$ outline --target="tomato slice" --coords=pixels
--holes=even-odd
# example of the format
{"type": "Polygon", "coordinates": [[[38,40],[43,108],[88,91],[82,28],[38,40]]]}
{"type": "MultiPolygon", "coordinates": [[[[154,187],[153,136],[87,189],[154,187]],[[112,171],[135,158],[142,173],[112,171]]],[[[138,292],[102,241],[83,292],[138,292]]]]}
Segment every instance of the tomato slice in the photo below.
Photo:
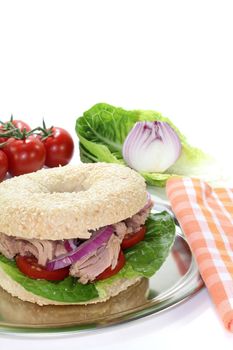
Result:
{"type": "Polygon", "coordinates": [[[100,274],[96,277],[96,280],[102,280],[110,277],[114,275],[120,271],[123,267],[125,264],[125,257],[122,251],[121,249],[118,257],[118,261],[116,267],[113,269],[111,269],[111,266],[106,269],[100,274]]]}
{"type": "Polygon", "coordinates": [[[121,246],[123,250],[131,247],[135,245],[140,242],[140,241],[144,239],[146,231],[146,227],[144,226],[142,226],[140,230],[136,232],[131,234],[127,234],[123,240],[121,244],[121,246]]]}
{"type": "Polygon", "coordinates": [[[52,271],[47,270],[42,266],[38,264],[38,260],[34,257],[28,256],[23,256],[17,255],[16,258],[16,263],[20,271],[29,277],[33,279],[43,279],[51,281],[58,281],[62,280],[68,276],[69,274],[69,266],[64,268],[52,271]]]}

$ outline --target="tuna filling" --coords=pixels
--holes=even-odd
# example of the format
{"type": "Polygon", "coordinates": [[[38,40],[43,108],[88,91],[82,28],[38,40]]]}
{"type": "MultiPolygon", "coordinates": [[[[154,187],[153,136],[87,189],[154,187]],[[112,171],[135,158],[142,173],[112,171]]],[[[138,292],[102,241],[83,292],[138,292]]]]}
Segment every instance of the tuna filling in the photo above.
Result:
{"type": "MultiPolygon", "coordinates": [[[[78,278],[80,283],[85,284],[92,281],[107,268],[111,266],[112,270],[116,266],[122,240],[126,234],[133,234],[139,230],[144,225],[147,218],[153,205],[152,201],[146,209],[143,209],[132,217],[113,225],[114,231],[107,243],[101,246],[92,254],[79,260],[70,266],[70,275],[78,278]]],[[[38,264],[45,266],[47,262],[67,253],[67,249],[65,247],[65,240],[59,240],[55,241],[49,240],[43,240],[31,239],[27,240],[12,236],[8,236],[3,233],[0,233],[0,251],[6,258],[13,259],[16,255],[27,256],[35,256],[38,260],[38,264]]]]}

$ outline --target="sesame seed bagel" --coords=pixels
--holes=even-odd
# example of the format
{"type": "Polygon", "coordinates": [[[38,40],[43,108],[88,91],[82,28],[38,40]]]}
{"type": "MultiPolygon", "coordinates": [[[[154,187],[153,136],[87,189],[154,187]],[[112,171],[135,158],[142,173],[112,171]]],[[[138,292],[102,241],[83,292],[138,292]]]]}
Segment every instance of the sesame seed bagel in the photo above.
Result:
{"type": "Polygon", "coordinates": [[[9,235],[29,239],[46,239],[53,240],[77,238],[86,239],[90,238],[90,230],[94,230],[104,226],[116,223],[134,215],[145,205],[147,198],[145,180],[138,174],[129,168],[122,165],[103,163],[71,165],[62,167],[40,170],[36,172],[9,179],[0,184],[0,232],[9,235]]]}

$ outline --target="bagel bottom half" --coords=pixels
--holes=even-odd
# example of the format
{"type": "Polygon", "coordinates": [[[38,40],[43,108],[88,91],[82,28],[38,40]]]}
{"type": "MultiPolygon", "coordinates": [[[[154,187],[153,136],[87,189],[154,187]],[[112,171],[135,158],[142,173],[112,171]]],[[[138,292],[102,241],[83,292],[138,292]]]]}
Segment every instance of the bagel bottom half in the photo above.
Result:
{"type": "Polygon", "coordinates": [[[148,300],[149,284],[148,279],[143,278],[143,279],[126,290],[111,298],[107,302],[85,305],[50,305],[40,306],[35,303],[24,302],[17,298],[13,297],[2,289],[0,287],[0,307],[1,323],[5,323],[9,325],[23,327],[32,327],[33,329],[36,327],[49,327],[50,330],[53,327],[59,327],[79,325],[92,324],[98,322],[106,322],[106,317],[109,323],[119,318],[120,313],[130,311],[145,304],[148,300]]]}
{"type": "Polygon", "coordinates": [[[65,305],[69,304],[78,305],[83,305],[94,304],[100,302],[104,302],[110,298],[117,295],[124,290],[140,281],[143,278],[139,277],[128,279],[124,279],[126,278],[119,279],[107,287],[106,292],[104,297],[100,297],[83,302],[65,303],[47,299],[38,295],[32,293],[23,288],[21,285],[9,277],[9,276],[0,266],[0,285],[2,288],[13,296],[15,296],[24,301],[35,303],[41,306],[46,305],[65,305]]]}

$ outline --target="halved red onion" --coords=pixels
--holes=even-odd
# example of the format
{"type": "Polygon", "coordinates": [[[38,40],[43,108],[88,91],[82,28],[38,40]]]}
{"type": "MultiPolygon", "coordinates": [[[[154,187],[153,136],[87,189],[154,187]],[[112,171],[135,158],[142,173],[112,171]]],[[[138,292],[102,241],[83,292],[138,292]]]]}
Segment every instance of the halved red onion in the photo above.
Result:
{"type": "Polygon", "coordinates": [[[173,165],[179,157],[181,152],[181,142],[175,130],[166,122],[153,121],[155,122],[137,122],[127,136],[124,142],[122,151],[123,157],[127,164],[132,168],[141,172],[163,172],[173,165]]]}
{"type": "Polygon", "coordinates": [[[46,266],[47,270],[51,271],[66,267],[74,263],[84,257],[96,251],[99,247],[107,242],[112,234],[113,234],[113,227],[111,226],[107,226],[95,232],[94,232],[90,239],[87,240],[73,250],[68,253],[48,262],[46,266]]]}

